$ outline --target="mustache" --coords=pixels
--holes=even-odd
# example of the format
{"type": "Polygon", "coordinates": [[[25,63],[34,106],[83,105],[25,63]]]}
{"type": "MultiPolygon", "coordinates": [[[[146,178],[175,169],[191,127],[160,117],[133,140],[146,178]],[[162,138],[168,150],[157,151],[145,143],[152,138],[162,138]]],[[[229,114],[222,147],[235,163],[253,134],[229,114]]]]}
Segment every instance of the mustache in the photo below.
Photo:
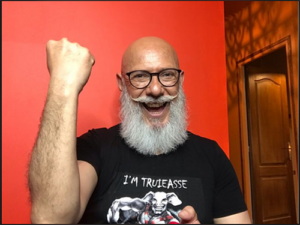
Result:
{"type": "Polygon", "coordinates": [[[143,96],[136,98],[129,97],[134,101],[140,103],[166,103],[170,102],[178,96],[178,94],[174,96],[167,95],[169,96],[162,96],[156,99],[156,98],[149,96],[143,96]]]}

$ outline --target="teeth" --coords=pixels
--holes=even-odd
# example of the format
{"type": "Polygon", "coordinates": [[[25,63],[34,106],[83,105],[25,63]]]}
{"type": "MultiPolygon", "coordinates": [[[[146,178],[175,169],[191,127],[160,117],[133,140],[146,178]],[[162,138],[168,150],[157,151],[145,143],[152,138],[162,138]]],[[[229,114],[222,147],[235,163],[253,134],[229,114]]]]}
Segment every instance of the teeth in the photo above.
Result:
{"type": "Polygon", "coordinates": [[[146,104],[148,107],[152,107],[156,108],[160,107],[165,103],[148,103],[146,104]]]}

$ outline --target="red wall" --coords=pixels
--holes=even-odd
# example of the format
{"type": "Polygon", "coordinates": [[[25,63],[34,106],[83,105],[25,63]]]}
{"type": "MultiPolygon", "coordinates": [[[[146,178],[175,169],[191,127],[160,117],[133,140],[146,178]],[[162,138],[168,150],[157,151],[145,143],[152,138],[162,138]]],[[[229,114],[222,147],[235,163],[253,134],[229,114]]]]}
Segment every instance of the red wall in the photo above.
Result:
{"type": "Polygon", "coordinates": [[[116,83],[115,75],[120,69],[121,55],[129,43],[138,38],[149,35],[162,37],[171,43],[178,52],[181,67],[185,72],[184,88],[186,92],[189,109],[189,130],[197,134],[216,140],[228,155],[228,135],[227,112],[223,8],[223,2],[67,2],[2,2],[2,114],[2,150],[2,207],[3,223],[30,223],[30,212],[29,195],[26,185],[26,173],[29,155],[37,134],[39,122],[45,100],[49,78],[46,63],[45,45],[49,39],[58,40],[66,36],[70,41],[79,43],[83,46],[88,47],[96,58],[96,62],[89,81],[80,96],[78,122],[78,136],[93,127],[111,126],[119,122],[118,113],[118,101],[119,93],[116,83]]]}

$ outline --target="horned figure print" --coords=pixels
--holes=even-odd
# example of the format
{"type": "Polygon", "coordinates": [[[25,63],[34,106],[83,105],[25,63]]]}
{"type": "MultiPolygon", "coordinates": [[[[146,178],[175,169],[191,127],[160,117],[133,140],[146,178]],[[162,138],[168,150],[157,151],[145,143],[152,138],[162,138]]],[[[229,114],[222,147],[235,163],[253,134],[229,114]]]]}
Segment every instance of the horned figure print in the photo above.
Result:
{"type": "Polygon", "coordinates": [[[149,192],[145,197],[150,200],[150,205],[146,207],[146,209],[141,215],[139,218],[139,222],[143,224],[179,224],[180,220],[178,216],[178,212],[176,212],[170,208],[167,208],[167,205],[170,204],[174,206],[180,205],[182,203],[175,193],[155,192],[157,193],[149,192]]]}
{"type": "Polygon", "coordinates": [[[178,215],[180,211],[176,211],[168,207],[169,204],[176,206],[180,205],[182,203],[175,193],[155,192],[155,193],[150,191],[142,198],[135,198],[125,197],[115,200],[112,204],[108,211],[107,218],[108,223],[118,223],[123,224],[127,223],[150,224],[180,224],[180,219],[178,215]]]}

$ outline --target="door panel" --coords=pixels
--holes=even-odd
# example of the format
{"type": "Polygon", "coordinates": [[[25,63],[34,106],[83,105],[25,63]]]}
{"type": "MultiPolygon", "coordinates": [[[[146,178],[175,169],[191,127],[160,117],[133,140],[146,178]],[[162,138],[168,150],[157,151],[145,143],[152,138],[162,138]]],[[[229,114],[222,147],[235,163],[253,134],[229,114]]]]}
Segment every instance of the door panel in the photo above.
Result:
{"type": "Polygon", "coordinates": [[[254,223],[296,223],[292,164],[289,152],[289,122],[286,83],[286,79],[284,74],[250,73],[247,77],[247,94],[249,142],[252,188],[254,223]]]}

